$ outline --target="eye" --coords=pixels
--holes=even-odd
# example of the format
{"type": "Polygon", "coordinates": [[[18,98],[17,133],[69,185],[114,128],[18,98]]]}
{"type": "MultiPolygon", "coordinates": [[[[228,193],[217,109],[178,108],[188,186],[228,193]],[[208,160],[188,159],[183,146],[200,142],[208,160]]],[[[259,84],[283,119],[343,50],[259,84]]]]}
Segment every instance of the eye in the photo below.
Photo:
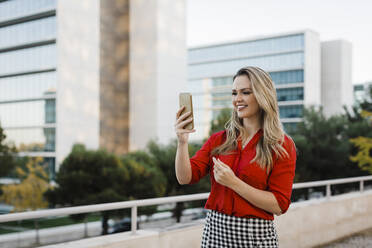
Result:
{"type": "Polygon", "coordinates": [[[244,95],[250,95],[252,93],[250,92],[243,92],[244,95]]]}
{"type": "Polygon", "coordinates": [[[233,97],[234,96],[238,94],[236,92],[232,92],[233,97]]]}

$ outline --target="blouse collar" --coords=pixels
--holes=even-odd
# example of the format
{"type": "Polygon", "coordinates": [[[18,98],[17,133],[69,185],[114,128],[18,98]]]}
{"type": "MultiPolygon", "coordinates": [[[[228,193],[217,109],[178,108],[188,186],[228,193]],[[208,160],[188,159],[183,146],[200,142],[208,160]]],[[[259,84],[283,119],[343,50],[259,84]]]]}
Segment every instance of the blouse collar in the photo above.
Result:
{"type": "Polygon", "coordinates": [[[244,150],[249,149],[255,147],[261,137],[263,133],[263,129],[261,127],[255,134],[244,148],[245,149],[242,149],[242,140],[241,138],[242,137],[238,138],[238,148],[239,150],[244,150]]]}

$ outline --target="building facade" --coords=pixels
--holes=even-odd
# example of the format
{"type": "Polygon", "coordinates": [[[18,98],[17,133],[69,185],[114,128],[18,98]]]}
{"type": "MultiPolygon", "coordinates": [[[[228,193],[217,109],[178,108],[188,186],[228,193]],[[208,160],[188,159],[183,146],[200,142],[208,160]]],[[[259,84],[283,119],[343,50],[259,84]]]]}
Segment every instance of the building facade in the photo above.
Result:
{"type": "Polygon", "coordinates": [[[177,93],[185,89],[186,80],[185,7],[184,0],[171,3],[165,0],[136,1],[122,0],[115,1],[89,0],[78,1],[70,0],[11,0],[0,2],[0,124],[4,129],[8,141],[14,142],[21,156],[41,156],[48,163],[51,178],[74,144],[79,143],[85,144],[88,149],[102,148],[117,154],[123,154],[129,151],[144,148],[150,139],[155,139],[164,143],[174,136],[174,115],[169,115],[170,111],[176,113],[178,102],[177,93]]]}
{"type": "Polygon", "coordinates": [[[339,103],[352,104],[350,91],[351,83],[351,62],[347,61],[351,55],[351,44],[342,41],[321,43],[318,34],[310,30],[267,36],[263,36],[242,40],[209,45],[189,48],[188,53],[188,89],[193,95],[195,114],[196,135],[192,136],[192,140],[200,140],[207,137],[210,129],[211,121],[215,119],[222,108],[231,107],[231,91],[233,75],[243,66],[257,66],[269,72],[275,84],[281,121],[287,133],[295,130],[297,124],[303,120],[303,108],[307,106],[325,107],[327,115],[333,114],[342,110],[341,104],[337,107],[328,107],[335,102],[339,103]],[[329,65],[338,58],[343,62],[333,66],[329,65]],[[331,94],[338,95],[338,99],[327,98],[331,89],[331,94]],[[341,82],[342,87],[334,89],[330,86],[341,82]],[[340,55],[333,55],[340,50],[344,52],[340,55]]]}
{"type": "Polygon", "coordinates": [[[197,133],[193,138],[202,139],[209,133],[211,119],[215,119],[222,108],[231,107],[231,94],[232,78],[239,68],[250,65],[259,67],[269,72],[276,86],[281,120],[286,129],[293,129],[302,119],[304,105],[320,105],[320,44],[318,35],[314,32],[308,30],[303,32],[282,34],[277,36],[261,37],[245,40],[190,48],[188,55],[188,83],[189,91],[193,94],[195,106],[195,118],[197,133]]]}
{"type": "Polygon", "coordinates": [[[372,81],[370,81],[368,82],[362,83],[353,85],[354,99],[354,104],[356,104],[357,105],[366,100],[371,102],[372,100],[372,81]]]}

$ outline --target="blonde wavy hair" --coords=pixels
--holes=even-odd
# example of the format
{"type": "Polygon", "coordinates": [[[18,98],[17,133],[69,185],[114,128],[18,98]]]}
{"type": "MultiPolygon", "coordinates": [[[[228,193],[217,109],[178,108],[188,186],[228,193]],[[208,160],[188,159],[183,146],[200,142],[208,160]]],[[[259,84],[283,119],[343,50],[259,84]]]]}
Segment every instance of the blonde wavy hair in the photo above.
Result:
{"type": "MultiPolygon", "coordinates": [[[[282,145],[284,141],[285,133],[279,118],[279,111],[276,92],[273,81],[268,73],[257,67],[248,66],[240,69],[233,78],[234,81],[236,77],[243,76],[247,76],[251,84],[253,93],[258,103],[260,111],[260,123],[263,133],[256,147],[256,155],[250,163],[257,162],[261,168],[269,173],[273,166],[273,151],[277,156],[279,158],[288,157],[288,154],[282,145]]],[[[224,143],[212,150],[212,155],[220,154],[225,155],[229,154],[237,148],[237,142],[238,138],[248,136],[247,132],[243,125],[243,119],[238,117],[238,115],[235,109],[233,109],[231,117],[225,125],[226,133],[226,139],[224,143]]]]}

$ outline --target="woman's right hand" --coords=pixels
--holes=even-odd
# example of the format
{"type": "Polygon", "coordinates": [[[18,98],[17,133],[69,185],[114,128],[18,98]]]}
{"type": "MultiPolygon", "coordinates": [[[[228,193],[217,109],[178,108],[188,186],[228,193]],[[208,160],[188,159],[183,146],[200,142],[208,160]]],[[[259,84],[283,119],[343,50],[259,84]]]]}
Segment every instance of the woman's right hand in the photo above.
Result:
{"type": "Polygon", "coordinates": [[[192,118],[190,118],[186,119],[191,115],[191,112],[187,112],[181,115],[182,111],[184,110],[185,106],[182,106],[177,112],[176,117],[175,130],[178,140],[179,143],[187,143],[188,141],[189,133],[191,133],[195,132],[195,129],[190,130],[183,128],[192,121],[192,118]]]}

